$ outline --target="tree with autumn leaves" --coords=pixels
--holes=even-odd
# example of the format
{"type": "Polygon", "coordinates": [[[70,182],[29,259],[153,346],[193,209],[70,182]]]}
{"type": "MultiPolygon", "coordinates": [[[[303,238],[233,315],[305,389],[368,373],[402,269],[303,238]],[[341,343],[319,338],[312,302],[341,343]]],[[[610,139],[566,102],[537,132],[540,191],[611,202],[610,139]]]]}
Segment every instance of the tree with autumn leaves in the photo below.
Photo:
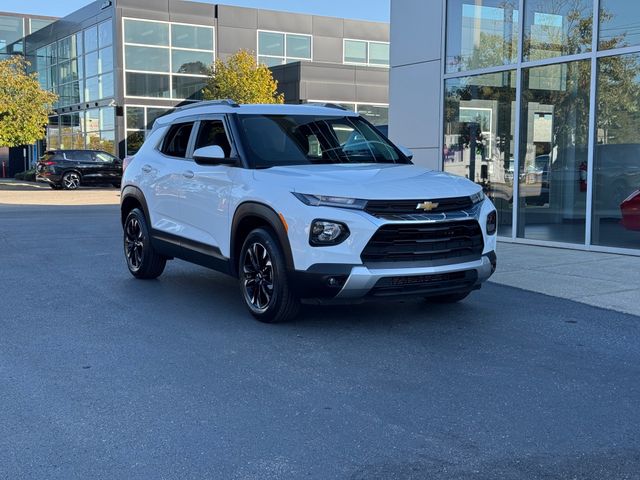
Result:
{"type": "Polygon", "coordinates": [[[54,103],[57,99],[57,95],[42,89],[38,81],[37,73],[28,73],[29,62],[20,56],[15,56],[0,62],[0,147],[14,147],[32,144],[44,138],[46,125],[54,103]]]}
{"type": "Polygon", "coordinates": [[[210,76],[204,91],[204,98],[208,100],[221,99],[231,99],[240,104],[284,104],[284,95],[277,92],[278,84],[268,67],[257,62],[255,56],[246,50],[240,50],[225,61],[218,59],[211,69],[210,76]]]}

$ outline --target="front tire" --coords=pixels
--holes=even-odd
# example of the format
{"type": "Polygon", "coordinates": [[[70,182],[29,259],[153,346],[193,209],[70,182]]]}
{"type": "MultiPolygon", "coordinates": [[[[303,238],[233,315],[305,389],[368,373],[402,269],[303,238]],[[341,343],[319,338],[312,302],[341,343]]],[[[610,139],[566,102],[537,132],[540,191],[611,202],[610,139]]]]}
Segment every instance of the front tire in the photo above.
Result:
{"type": "Polygon", "coordinates": [[[258,228],[250,233],[246,239],[240,251],[238,269],[242,296],[251,314],[258,320],[265,323],[276,323],[283,322],[293,319],[298,313],[300,306],[300,301],[291,290],[288,281],[284,256],[281,246],[269,230],[262,228],[258,228]]]}
{"type": "Polygon", "coordinates": [[[154,279],[160,276],[164,271],[166,264],[166,258],[158,254],[153,247],[150,236],[146,219],[142,211],[136,208],[129,213],[125,221],[124,228],[124,250],[125,256],[130,273],[135,277],[139,279],[154,279]]]}
{"type": "Polygon", "coordinates": [[[467,292],[456,293],[441,295],[426,297],[426,301],[433,303],[447,304],[460,302],[465,299],[469,296],[471,292],[467,290],[467,292]]]}
{"type": "Polygon", "coordinates": [[[65,190],[75,190],[79,188],[80,184],[80,175],[76,172],[68,172],[63,175],[62,180],[62,185],[65,190]]]}

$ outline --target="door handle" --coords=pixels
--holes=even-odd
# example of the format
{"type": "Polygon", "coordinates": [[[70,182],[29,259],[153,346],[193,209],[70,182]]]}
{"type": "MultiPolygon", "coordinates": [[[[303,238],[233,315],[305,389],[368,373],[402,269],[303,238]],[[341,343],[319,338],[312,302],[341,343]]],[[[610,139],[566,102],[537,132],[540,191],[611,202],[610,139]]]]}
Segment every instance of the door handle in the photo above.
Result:
{"type": "Polygon", "coordinates": [[[191,179],[194,178],[195,175],[193,171],[188,170],[183,172],[183,177],[187,179],[191,179]]]}
{"type": "Polygon", "coordinates": [[[144,165],[141,169],[144,173],[150,173],[152,171],[152,167],[151,166],[147,164],[148,165],[144,165]]]}

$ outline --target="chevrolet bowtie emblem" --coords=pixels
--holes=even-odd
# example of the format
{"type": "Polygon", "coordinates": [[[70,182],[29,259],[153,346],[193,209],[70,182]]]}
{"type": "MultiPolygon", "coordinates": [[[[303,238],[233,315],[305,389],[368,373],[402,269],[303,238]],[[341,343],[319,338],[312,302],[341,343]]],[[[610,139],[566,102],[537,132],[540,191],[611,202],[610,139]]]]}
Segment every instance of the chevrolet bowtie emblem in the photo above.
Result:
{"type": "Polygon", "coordinates": [[[435,209],[439,206],[439,203],[438,203],[427,201],[428,202],[419,203],[416,208],[418,210],[422,210],[426,212],[427,212],[431,211],[435,209]]]}

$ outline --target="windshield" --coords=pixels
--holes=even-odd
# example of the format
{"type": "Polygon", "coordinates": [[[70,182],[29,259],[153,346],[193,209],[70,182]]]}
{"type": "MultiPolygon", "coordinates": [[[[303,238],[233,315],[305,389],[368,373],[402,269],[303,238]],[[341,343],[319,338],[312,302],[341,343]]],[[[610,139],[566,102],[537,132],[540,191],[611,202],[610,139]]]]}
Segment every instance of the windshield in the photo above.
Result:
{"type": "Polygon", "coordinates": [[[297,115],[239,115],[239,125],[245,148],[255,168],[266,168],[277,166],[316,164],[374,163],[410,163],[404,156],[378,132],[360,117],[297,115]]]}

